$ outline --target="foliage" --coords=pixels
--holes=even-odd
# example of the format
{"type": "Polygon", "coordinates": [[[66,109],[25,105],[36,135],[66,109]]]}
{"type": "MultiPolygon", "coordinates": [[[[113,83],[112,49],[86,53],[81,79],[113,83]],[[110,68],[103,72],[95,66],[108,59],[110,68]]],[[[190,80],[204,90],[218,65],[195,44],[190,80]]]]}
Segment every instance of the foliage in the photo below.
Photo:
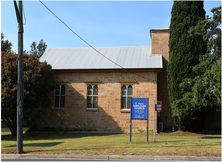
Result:
{"type": "MultiPolygon", "coordinates": [[[[187,105],[185,100],[178,102],[183,105],[175,106],[175,102],[178,103],[177,99],[178,100],[181,99],[183,95],[186,90],[182,90],[179,85],[184,79],[189,78],[194,78],[195,74],[192,70],[195,65],[199,64],[199,56],[203,55],[206,51],[206,40],[204,40],[202,36],[198,35],[192,35],[192,36],[188,34],[190,27],[197,25],[198,21],[205,19],[205,12],[203,8],[203,1],[174,1],[171,13],[171,22],[169,32],[170,35],[169,40],[169,61],[167,69],[167,74],[168,90],[170,102],[174,119],[177,126],[178,126],[180,130],[182,125],[180,117],[179,119],[174,115],[176,111],[179,115],[184,115],[183,110],[186,107],[190,107],[187,105]]],[[[185,116],[181,116],[185,118],[183,118],[183,123],[187,123],[190,122],[185,116]]]]}
{"type": "Polygon", "coordinates": [[[174,1],[171,13],[171,22],[169,32],[170,35],[169,40],[169,61],[167,69],[168,73],[167,72],[168,87],[169,97],[171,105],[176,100],[181,98],[183,93],[180,89],[179,85],[183,79],[193,77],[195,76],[192,69],[195,65],[199,63],[199,56],[204,54],[206,51],[206,44],[202,38],[203,37],[198,35],[192,36],[188,35],[189,28],[196,25],[199,20],[203,20],[205,17],[205,12],[203,8],[203,1],[174,1]]]}
{"type": "Polygon", "coordinates": [[[11,52],[11,50],[13,46],[13,44],[7,40],[2,40],[4,39],[4,35],[1,31],[1,51],[7,52],[11,52]]]}
{"type": "Polygon", "coordinates": [[[190,130],[199,128],[200,130],[204,124],[205,116],[207,110],[211,109],[216,110],[220,110],[221,98],[221,27],[220,29],[221,21],[221,7],[216,8],[212,9],[213,14],[213,18],[206,17],[206,19],[201,21],[195,26],[190,29],[189,33],[192,37],[198,35],[203,37],[203,39],[207,41],[207,53],[199,58],[200,63],[195,66],[192,71],[196,77],[191,78],[187,78],[182,81],[180,85],[180,88],[184,93],[181,99],[175,101],[172,105],[173,112],[173,116],[182,130],[190,130]]]}
{"type": "Polygon", "coordinates": [[[139,129],[138,127],[137,131],[140,133],[142,133],[146,131],[143,129],[139,129]]]}
{"type": "MultiPolygon", "coordinates": [[[[51,103],[50,99],[48,95],[50,91],[54,89],[54,84],[53,77],[54,73],[51,70],[51,66],[44,62],[39,62],[38,58],[32,55],[28,55],[24,54],[23,58],[24,92],[23,118],[29,119],[29,124],[33,124],[36,119],[44,112],[44,108],[48,107],[51,103]]],[[[12,53],[2,52],[1,63],[1,96],[2,96],[1,100],[2,118],[11,131],[14,136],[16,134],[17,122],[17,87],[18,65],[18,56],[12,53]]]]}
{"type": "Polygon", "coordinates": [[[44,40],[42,38],[37,46],[37,43],[35,41],[32,43],[30,47],[31,47],[31,51],[29,53],[37,57],[38,58],[40,58],[44,53],[47,47],[46,42],[42,41],[44,40]]]}

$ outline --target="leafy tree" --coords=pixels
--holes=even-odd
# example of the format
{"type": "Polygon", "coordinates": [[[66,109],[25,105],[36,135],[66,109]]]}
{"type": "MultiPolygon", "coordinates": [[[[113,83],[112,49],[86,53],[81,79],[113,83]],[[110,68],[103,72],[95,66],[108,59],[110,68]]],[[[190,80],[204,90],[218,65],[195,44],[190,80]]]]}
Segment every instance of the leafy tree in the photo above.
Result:
{"type": "MultiPolygon", "coordinates": [[[[44,62],[40,62],[35,56],[31,55],[24,54],[23,59],[24,83],[24,98],[23,113],[23,117],[29,119],[29,124],[33,124],[36,119],[44,112],[44,108],[48,107],[51,103],[50,98],[48,95],[50,91],[54,89],[54,84],[53,77],[54,73],[51,70],[51,66],[44,62]]],[[[12,135],[16,135],[17,127],[17,89],[18,63],[18,59],[17,55],[12,53],[2,52],[1,63],[1,100],[2,118],[11,131],[12,135]]]]}
{"type": "Polygon", "coordinates": [[[11,52],[11,50],[13,46],[13,44],[7,40],[2,40],[4,39],[4,35],[1,31],[1,51],[10,52],[11,52]]]}
{"type": "Polygon", "coordinates": [[[177,121],[182,129],[191,131],[203,128],[206,114],[206,111],[210,109],[216,110],[220,110],[221,100],[221,26],[221,6],[211,10],[213,13],[213,19],[207,16],[205,20],[200,21],[196,26],[192,27],[189,32],[189,35],[194,37],[197,35],[202,36],[205,41],[207,41],[207,52],[199,58],[200,63],[193,67],[192,72],[196,77],[184,79],[180,85],[180,89],[184,92],[182,98],[173,102],[172,107],[174,109],[173,113],[173,117],[177,119],[177,121]]]}
{"type": "Polygon", "coordinates": [[[46,42],[43,41],[43,39],[41,39],[38,45],[37,45],[35,41],[32,43],[30,47],[31,47],[31,49],[30,54],[31,54],[37,57],[38,58],[40,58],[44,53],[47,47],[46,42]]]}

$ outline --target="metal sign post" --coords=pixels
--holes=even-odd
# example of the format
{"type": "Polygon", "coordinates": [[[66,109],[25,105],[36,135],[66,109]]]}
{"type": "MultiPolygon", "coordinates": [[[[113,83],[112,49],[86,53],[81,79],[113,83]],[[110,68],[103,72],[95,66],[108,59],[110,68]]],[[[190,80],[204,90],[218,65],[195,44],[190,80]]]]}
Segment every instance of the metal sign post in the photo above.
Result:
{"type": "MultiPolygon", "coordinates": [[[[149,108],[147,107],[147,141],[148,143],[148,139],[149,125],[148,119],[149,115],[149,108]]],[[[147,106],[149,105],[149,99],[147,99],[147,106]]]]}
{"type": "MultiPolygon", "coordinates": [[[[131,106],[131,111],[130,111],[130,143],[131,143],[131,129],[132,129],[132,106],[131,106]]],[[[131,104],[132,105],[132,104],[131,104]]]]}
{"type": "Polygon", "coordinates": [[[155,98],[154,100],[154,142],[156,142],[156,135],[155,122],[155,98]]]}
{"type": "Polygon", "coordinates": [[[139,120],[147,120],[147,143],[148,141],[148,98],[132,98],[131,103],[130,121],[130,144],[131,142],[131,137],[132,123],[132,119],[139,120]]]}

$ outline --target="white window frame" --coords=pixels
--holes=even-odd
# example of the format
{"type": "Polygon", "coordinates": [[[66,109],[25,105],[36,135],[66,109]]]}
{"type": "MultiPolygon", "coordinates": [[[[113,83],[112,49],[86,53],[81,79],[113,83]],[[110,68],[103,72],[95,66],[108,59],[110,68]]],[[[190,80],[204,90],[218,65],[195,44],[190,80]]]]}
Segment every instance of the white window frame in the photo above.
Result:
{"type": "Polygon", "coordinates": [[[130,108],[127,108],[128,106],[127,102],[129,97],[131,97],[132,99],[133,95],[133,85],[121,85],[121,110],[130,110],[130,108]],[[122,98],[123,97],[124,97],[127,99],[125,100],[126,104],[125,102],[126,107],[123,108],[122,105],[122,101],[123,103],[122,98]],[[132,88],[132,94],[130,95],[128,95],[128,87],[131,86],[132,88]],[[122,94],[122,87],[125,86],[126,86],[125,95],[122,94]]]}
{"type": "Polygon", "coordinates": [[[56,95],[56,90],[55,88],[54,95],[54,108],[65,108],[65,92],[64,95],[61,94],[61,90],[62,86],[64,86],[66,92],[66,88],[65,85],[60,85],[56,85],[56,87],[59,86],[60,88],[59,89],[59,93],[60,94],[56,95]],[[59,98],[59,107],[56,107],[56,99],[57,95],[59,98]],[[61,100],[62,96],[64,96],[64,107],[61,107],[61,100]]]}
{"type": "Polygon", "coordinates": [[[96,83],[95,85],[89,84],[91,85],[87,85],[87,109],[98,109],[98,86],[96,83]],[[91,97],[92,98],[92,107],[88,107],[88,97],[91,97]],[[93,105],[94,100],[93,99],[95,97],[97,97],[97,107],[93,107],[94,103],[93,105]],[[90,95],[88,95],[88,87],[91,86],[92,86],[92,94],[90,95]],[[94,93],[94,86],[97,86],[97,95],[94,95],[93,91],[94,93]]]}

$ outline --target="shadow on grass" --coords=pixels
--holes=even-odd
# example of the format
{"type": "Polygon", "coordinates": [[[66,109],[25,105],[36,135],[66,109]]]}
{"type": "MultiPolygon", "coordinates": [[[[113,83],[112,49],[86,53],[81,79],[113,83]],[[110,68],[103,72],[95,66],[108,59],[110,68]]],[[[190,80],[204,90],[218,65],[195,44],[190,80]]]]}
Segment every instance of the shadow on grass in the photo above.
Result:
{"type": "Polygon", "coordinates": [[[204,131],[198,132],[200,131],[196,132],[198,131],[182,131],[178,130],[174,132],[161,132],[158,134],[163,135],[178,136],[189,136],[204,135],[220,135],[221,133],[221,131],[204,131]]]}
{"type": "MultiPolygon", "coordinates": [[[[52,140],[65,139],[76,138],[93,137],[101,137],[106,136],[119,135],[117,134],[107,134],[109,133],[102,134],[100,133],[96,134],[84,133],[86,134],[80,133],[81,134],[67,133],[37,133],[33,134],[35,133],[32,133],[28,134],[23,134],[23,138],[24,142],[26,140],[52,140]]],[[[1,140],[10,141],[16,141],[16,136],[8,135],[2,135],[1,138],[1,140]]]]}
{"type": "Polygon", "coordinates": [[[200,138],[205,139],[221,139],[221,136],[208,136],[204,137],[200,137],[200,138]]]}
{"type": "Polygon", "coordinates": [[[183,141],[187,141],[185,140],[180,140],[168,141],[163,141],[159,140],[158,142],[165,143],[171,143],[176,142],[174,143],[179,143],[183,141]]]}
{"type": "MultiPolygon", "coordinates": [[[[62,142],[49,142],[47,143],[35,143],[23,144],[23,146],[36,147],[50,147],[58,145],[64,143],[62,142]]],[[[9,146],[4,146],[7,147],[16,147],[16,145],[11,145],[9,146]]]]}
{"type": "MultiPolygon", "coordinates": [[[[75,154],[75,151],[85,151],[83,152],[88,151],[99,152],[107,150],[110,150],[110,149],[109,147],[105,146],[99,146],[95,147],[91,146],[91,147],[74,148],[70,148],[66,149],[68,148],[51,149],[50,152],[54,152],[54,153],[58,151],[59,151],[59,154],[67,154],[67,152],[71,152],[75,154]]],[[[25,151],[25,153],[36,153],[36,154],[44,152],[49,152],[49,150],[45,149],[34,150],[30,150],[24,149],[25,151]]],[[[114,149],[111,149],[112,150],[116,149],[117,148],[112,148],[114,149]]],[[[80,154],[82,154],[81,152],[80,154]]]]}

